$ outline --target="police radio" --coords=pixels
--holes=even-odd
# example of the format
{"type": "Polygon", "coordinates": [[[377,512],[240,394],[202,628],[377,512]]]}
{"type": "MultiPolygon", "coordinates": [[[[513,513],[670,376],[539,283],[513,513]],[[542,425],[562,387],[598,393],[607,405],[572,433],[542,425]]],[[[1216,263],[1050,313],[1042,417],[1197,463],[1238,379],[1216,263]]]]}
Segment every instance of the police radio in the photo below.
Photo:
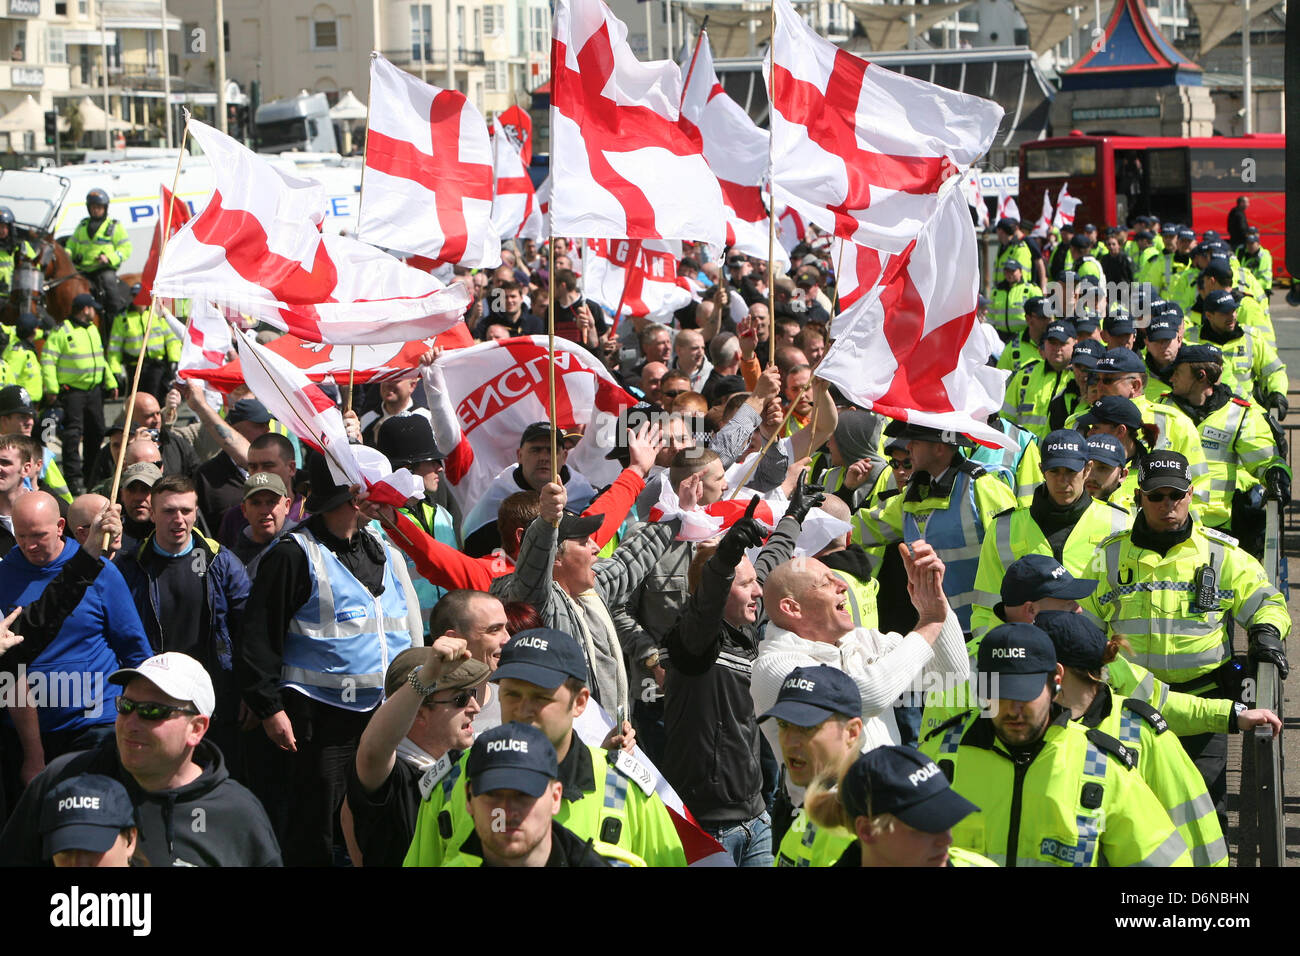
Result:
{"type": "Polygon", "coordinates": [[[1217,610],[1217,573],[1212,564],[1206,564],[1196,570],[1193,577],[1193,597],[1192,611],[1206,613],[1217,610]]]}

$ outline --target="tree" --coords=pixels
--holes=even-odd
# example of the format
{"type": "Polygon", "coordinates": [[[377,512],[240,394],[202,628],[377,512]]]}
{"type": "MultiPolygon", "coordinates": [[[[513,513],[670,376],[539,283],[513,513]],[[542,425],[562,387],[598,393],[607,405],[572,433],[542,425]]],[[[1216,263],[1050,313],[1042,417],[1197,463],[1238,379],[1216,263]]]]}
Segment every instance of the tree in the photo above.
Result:
{"type": "Polygon", "coordinates": [[[85,132],[83,119],[76,103],[69,100],[64,106],[63,117],[68,122],[67,139],[70,145],[76,146],[80,144],[85,132]]]}

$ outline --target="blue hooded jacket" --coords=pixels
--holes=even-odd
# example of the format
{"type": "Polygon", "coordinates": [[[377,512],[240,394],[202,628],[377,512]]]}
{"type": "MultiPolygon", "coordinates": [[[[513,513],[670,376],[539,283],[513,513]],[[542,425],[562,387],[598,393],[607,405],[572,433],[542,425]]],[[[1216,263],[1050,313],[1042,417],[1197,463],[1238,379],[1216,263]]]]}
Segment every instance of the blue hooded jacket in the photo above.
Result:
{"type": "MultiPolygon", "coordinates": [[[[136,666],[153,655],[134,603],[120,572],[107,561],[105,566],[74,611],[66,619],[52,643],[26,669],[27,681],[39,710],[39,722],[42,733],[82,729],[115,721],[115,699],[122,689],[106,680],[118,668],[136,666]]],[[[65,540],[63,550],[55,560],[43,567],[33,566],[16,546],[0,559],[0,614],[34,602],[80,547],[74,540],[65,540]]]]}

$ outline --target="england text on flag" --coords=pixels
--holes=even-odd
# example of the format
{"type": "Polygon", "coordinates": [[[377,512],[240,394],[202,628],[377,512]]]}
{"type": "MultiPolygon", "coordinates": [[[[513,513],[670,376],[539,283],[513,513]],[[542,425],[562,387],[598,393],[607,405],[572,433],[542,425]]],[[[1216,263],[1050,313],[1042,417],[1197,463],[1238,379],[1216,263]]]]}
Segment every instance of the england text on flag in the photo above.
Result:
{"type": "Polygon", "coordinates": [[[773,87],[772,136],[772,180],[777,204],[789,204],[823,229],[884,251],[899,252],[911,241],[937,206],[936,193],[946,180],[978,159],[990,146],[1004,111],[995,103],[896,73],[847,53],[808,28],[788,0],[774,0],[777,21],[770,59],[765,62],[773,87]]]}
{"type": "Polygon", "coordinates": [[[682,255],[682,243],[674,240],[591,240],[587,241],[586,272],[584,276],[584,291],[588,297],[612,311],[621,309],[621,314],[629,316],[668,316],[699,298],[690,280],[677,275],[677,267],[682,255]]]}

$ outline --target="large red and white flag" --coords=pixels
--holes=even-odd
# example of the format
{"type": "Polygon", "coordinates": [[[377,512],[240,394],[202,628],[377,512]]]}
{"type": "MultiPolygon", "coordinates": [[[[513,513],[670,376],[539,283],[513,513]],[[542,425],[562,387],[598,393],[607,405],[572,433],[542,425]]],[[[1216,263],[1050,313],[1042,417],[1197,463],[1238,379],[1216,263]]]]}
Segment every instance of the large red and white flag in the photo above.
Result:
{"type": "Polygon", "coordinates": [[[1052,218],[1052,207],[1049,192],[1045,189],[1044,194],[1042,210],[1039,218],[1035,224],[1033,229],[1030,235],[1034,237],[1046,238],[1049,232],[1052,218]]]}
{"type": "Polygon", "coordinates": [[[154,282],[156,276],[163,232],[165,228],[169,241],[191,217],[190,209],[183,200],[176,196],[165,186],[160,186],[161,192],[159,219],[155,226],[152,242],[141,278],[139,291],[133,299],[133,305],[142,308],[149,306],[154,282]]]}
{"type": "Polygon", "coordinates": [[[677,267],[682,255],[682,243],[676,240],[625,240],[587,239],[583,294],[615,313],[616,322],[620,315],[666,317],[700,298],[691,280],[677,275],[677,267]]]}
{"type": "Polygon", "coordinates": [[[189,323],[182,323],[169,312],[163,312],[172,330],[182,342],[182,349],[177,370],[182,374],[189,370],[214,370],[226,364],[228,354],[233,348],[230,326],[221,312],[205,300],[195,300],[191,303],[189,323]]]}
{"type": "Polygon", "coordinates": [[[1059,192],[1056,207],[1056,211],[1052,221],[1052,228],[1058,229],[1065,225],[1073,225],[1077,208],[1081,200],[1072,196],[1068,192],[1068,183],[1064,183],[1059,192]]]}
{"type": "Polygon", "coordinates": [[[520,154],[525,167],[531,165],[533,136],[533,126],[530,114],[518,105],[514,105],[497,115],[496,120],[501,125],[520,154]]]}
{"type": "MultiPolygon", "coordinates": [[[[436,337],[402,343],[365,346],[340,346],[308,341],[292,335],[283,335],[267,345],[267,349],[282,357],[299,369],[313,382],[346,386],[350,375],[355,385],[416,378],[419,374],[419,359],[430,347],[437,346],[446,349],[464,348],[475,344],[464,322],[436,337]]],[[[201,380],[219,392],[227,393],[245,381],[242,363],[238,359],[228,362],[221,359],[214,365],[186,365],[183,352],[180,375],[201,380]]]]}
{"type": "Polygon", "coordinates": [[[778,204],[792,205],[820,227],[883,251],[900,252],[910,242],[937,207],[937,192],[946,179],[975,162],[990,146],[1004,111],[998,104],[897,73],[844,52],[807,26],[788,0],[775,0],[776,30],[764,73],[772,75],[774,108],[772,114],[772,180],[778,204]]]}
{"type": "MultiPolygon", "coordinates": [[[[516,462],[520,436],[530,424],[548,420],[548,352],[546,336],[534,335],[489,342],[445,354],[423,372],[438,447],[447,451],[445,469],[450,488],[467,515],[498,474],[516,462]]],[[[562,432],[584,426],[582,442],[569,454],[569,462],[597,485],[618,475],[618,465],[603,458],[613,446],[615,420],[621,410],[637,403],[590,352],[575,343],[558,338],[555,342],[556,386],[556,420],[562,432]],[[614,475],[592,473],[596,461],[604,464],[614,475]]]]}
{"type": "Polygon", "coordinates": [[[1013,219],[1018,223],[1021,218],[1016,199],[1012,194],[1008,193],[1001,196],[998,204],[997,213],[997,218],[999,221],[1005,218],[1013,219]]]}
{"type": "Polygon", "coordinates": [[[385,252],[352,238],[322,233],[326,195],[320,183],[281,172],[231,138],[191,118],[188,131],[210,160],[216,186],[205,208],[167,244],[155,282],[155,294],[177,298],[206,298],[225,309],[248,314],[308,340],[357,345],[416,339],[438,334],[459,322],[470,297],[461,283],[446,286],[430,275],[407,266],[385,252]]]}
{"type": "Polygon", "coordinates": [[[836,276],[839,307],[842,315],[846,313],[873,289],[881,277],[890,258],[889,254],[846,240],[836,240],[835,247],[840,271],[836,276]]]}
{"type": "Polygon", "coordinates": [[[888,417],[968,435],[983,444],[1012,447],[1004,434],[986,424],[988,416],[1002,407],[1006,373],[986,365],[991,347],[979,329],[976,314],[979,289],[978,258],[974,228],[962,190],[953,187],[941,196],[938,210],[908,249],[890,259],[877,285],[844,315],[834,344],[819,364],[817,375],[838,385],[852,401],[888,417]]]}
{"type": "Polygon", "coordinates": [[[493,156],[484,119],[463,93],[432,86],[394,66],[378,53],[372,53],[370,72],[371,87],[364,178],[356,234],[372,244],[439,262],[470,267],[494,267],[500,264],[500,240],[492,224],[493,156]]]}
{"type": "Polygon", "coordinates": [[[719,246],[724,243],[726,215],[721,190],[704,156],[700,133],[678,122],[683,84],[678,66],[670,61],[639,62],[626,41],[627,29],[601,0],[557,0],[555,7],[551,91],[551,160],[554,182],[552,202],[553,230],[560,235],[611,238],[703,240],[719,246]]]}
{"type": "MultiPolygon", "coordinates": [[[[687,77],[681,108],[681,124],[697,129],[702,139],[704,157],[718,180],[727,214],[727,245],[739,253],[767,259],[770,245],[768,216],[762,185],[767,175],[768,133],[758,128],[744,109],[726,94],[716,73],[707,33],[701,32],[697,47],[685,69],[687,77]]],[[[789,268],[788,257],[782,265],[782,272],[789,268]]]]}
{"type": "Polygon", "coordinates": [[[491,215],[493,228],[501,238],[525,237],[540,240],[545,237],[543,217],[537,202],[533,185],[526,166],[517,147],[498,120],[494,120],[492,142],[493,164],[493,197],[491,215]]]}
{"type": "Polygon", "coordinates": [[[282,423],[303,441],[323,453],[338,484],[355,484],[369,490],[370,499],[402,507],[410,498],[424,495],[423,481],[404,468],[393,472],[386,458],[372,447],[349,444],[340,411],[333,401],[295,365],[256,342],[251,332],[242,332],[234,339],[248,386],[276,420],[282,423]]]}

